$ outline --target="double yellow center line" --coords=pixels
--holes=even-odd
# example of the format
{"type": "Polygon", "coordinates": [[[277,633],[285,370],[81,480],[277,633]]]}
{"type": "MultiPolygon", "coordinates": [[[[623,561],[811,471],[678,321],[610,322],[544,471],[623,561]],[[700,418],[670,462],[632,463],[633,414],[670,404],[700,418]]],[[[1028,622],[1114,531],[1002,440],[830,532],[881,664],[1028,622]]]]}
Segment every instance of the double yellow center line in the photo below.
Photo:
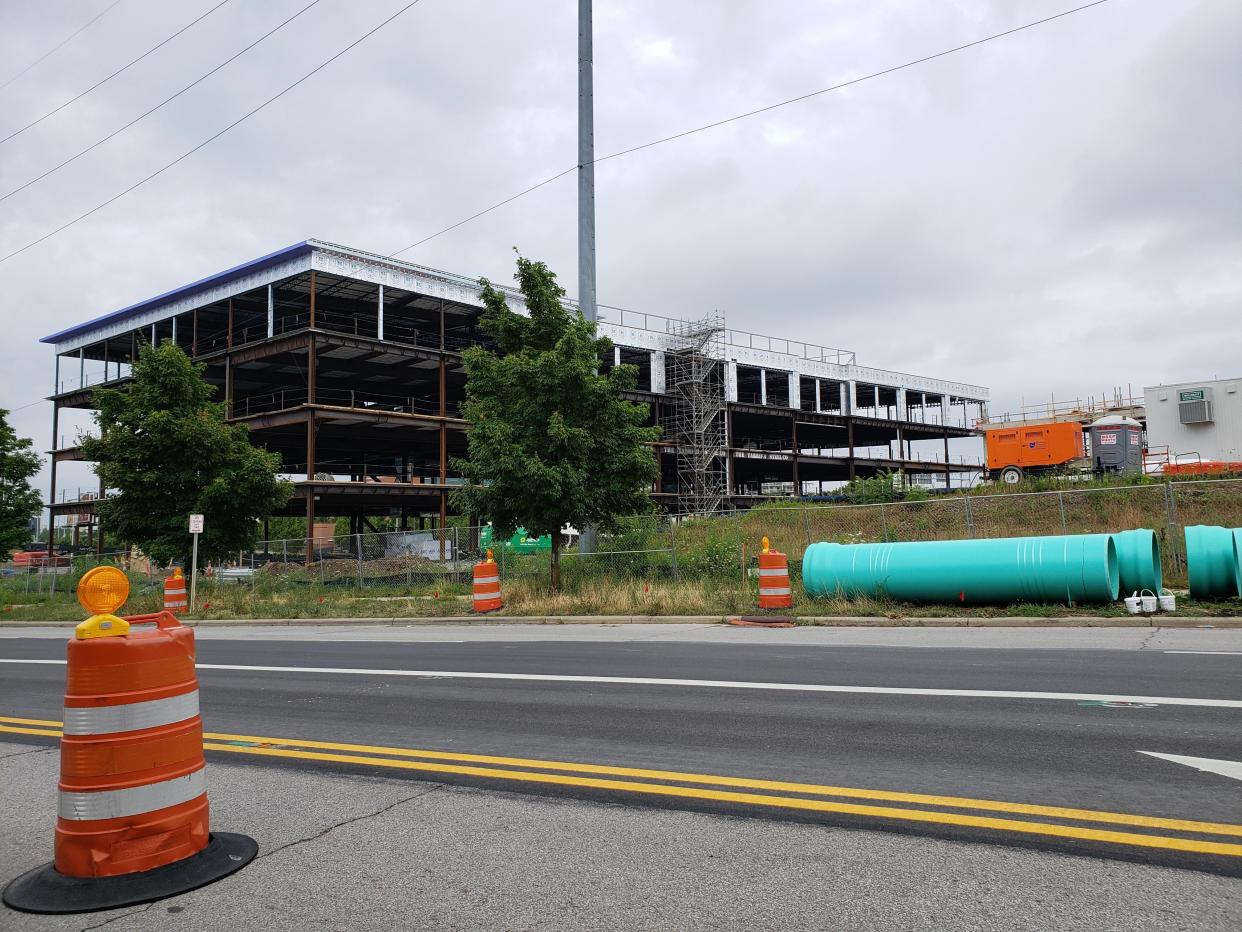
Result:
{"type": "MultiPolygon", "coordinates": [[[[1242,825],[1227,824],[1013,802],[672,771],[333,742],[205,732],[205,750],[265,757],[323,762],[579,788],[643,795],[729,803],[744,806],[833,813],[887,820],[935,824],[1202,854],[1242,857],[1242,843],[1184,836],[1225,836],[1242,840],[1242,825]],[[1173,832],[1166,834],[1121,830],[1117,827],[1173,832]],[[1019,819],[979,813],[1000,813],[1031,818],[1019,819]]],[[[0,716],[0,732],[59,737],[61,722],[0,716]]]]}

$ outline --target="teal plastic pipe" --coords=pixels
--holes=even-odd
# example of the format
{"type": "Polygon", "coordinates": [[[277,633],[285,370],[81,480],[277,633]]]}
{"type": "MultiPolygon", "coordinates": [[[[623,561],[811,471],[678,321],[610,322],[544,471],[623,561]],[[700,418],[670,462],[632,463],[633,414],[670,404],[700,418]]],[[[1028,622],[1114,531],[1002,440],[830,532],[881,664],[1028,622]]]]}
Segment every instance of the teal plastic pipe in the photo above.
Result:
{"type": "Polygon", "coordinates": [[[845,545],[821,542],[811,545],[803,555],[802,574],[805,591],[813,597],[847,596],[888,597],[904,601],[940,603],[1079,602],[1107,602],[1116,600],[1119,593],[1118,553],[1111,534],[845,545]]]}
{"type": "Polygon", "coordinates": [[[1201,526],[1188,526],[1184,528],[1190,593],[1195,598],[1230,597],[1242,594],[1242,568],[1240,564],[1242,537],[1236,530],[1218,526],[1201,526]]]}
{"type": "Polygon", "coordinates": [[[1120,593],[1126,594],[1145,589],[1159,595],[1162,585],[1162,567],[1159,543],[1154,531],[1147,529],[1138,529],[1112,534],[1116,546],[1120,581],[1120,593]]]}

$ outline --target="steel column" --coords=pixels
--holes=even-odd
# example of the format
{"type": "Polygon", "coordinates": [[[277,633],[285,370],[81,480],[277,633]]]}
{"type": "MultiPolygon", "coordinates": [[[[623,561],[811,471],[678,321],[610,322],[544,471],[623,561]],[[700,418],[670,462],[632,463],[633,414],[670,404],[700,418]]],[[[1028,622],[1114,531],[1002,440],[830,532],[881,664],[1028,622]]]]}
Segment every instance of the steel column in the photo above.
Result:
{"type": "Polygon", "coordinates": [[[315,336],[312,332],[309,337],[308,346],[307,381],[307,404],[317,404],[317,399],[316,385],[317,381],[317,353],[315,336]]]}
{"type": "Polygon", "coordinates": [[[951,477],[949,443],[949,435],[947,425],[944,425],[944,431],[943,443],[945,462],[945,470],[946,490],[951,488],[951,477]]]}
{"type": "Polygon", "coordinates": [[[854,439],[854,427],[853,420],[851,417],[847,422],[848,463],[848,476],[851,481],[856,477],[855,450],[854,439]]]}
{"type": "Polygon", "coordinates": [[[792,416],[792,473],[795,497],[800,497],[801,493],[801,487],[799,477],[799,446],[797,436],[797,415],[792,416]]]}
{"type": "Polygon", "coordinates": [[[378,287],[377,310],[377,340],[384,341],[384,287],[381,283],[378,287]]]}
{"type": "MultiPolygon", "coordinates": [[[[56,504],[56,481],[57,461],[54,454],[50,460],[49,468],[50,478],[50,491],[49,504],[56,504]]],[[[59,402],[53,399],[52,431],[52,450],[58,449],[58,434],[59,402]]],[[[48,549],[49,557],[54,551],[55,521],[55,513],[49,509],[48,549]]],[[[56,356],[56,379],[59,374],[59,356],[56,356]]]]}
{"type": "Polygon", "coordinates": [[[306,475],[308,485],[306,489],[306,542],[305,562],[308,567],[313,557],[314,524],[315,516],[313,481],[315,477],[316,462],[316,412],[312,409],[307,412],[306,458],[307,462],[306,475]]]}

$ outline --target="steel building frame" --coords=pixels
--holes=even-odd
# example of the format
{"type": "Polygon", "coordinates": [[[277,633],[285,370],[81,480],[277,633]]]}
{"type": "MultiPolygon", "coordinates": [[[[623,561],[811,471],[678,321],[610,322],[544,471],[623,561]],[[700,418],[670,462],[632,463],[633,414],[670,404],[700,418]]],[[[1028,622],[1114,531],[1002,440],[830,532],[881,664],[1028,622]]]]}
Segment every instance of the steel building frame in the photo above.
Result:
{"type": "MultiPolygon", "coordinates": [[[[286,473],[296,476],[294,498],[284,513],[306,517],[309,528],[319,516],[347,516],[358,532],[379,514],[443,527],[450,509],[449,494],[462,480],[449,464],[466,453],[466,422],[458,415],[466,384],[461,350],[488,341],[477,326],[482,309],[477,280],[311,239],[42,339],[55,351],[50,509],[53,517],[90,514],[90,501],[57,501],[57,466],[83,457],[78,447],[59,438],[59,416],[64,409],[91,409],[95,387],[124,385],[141,344],[172,340],[203,366],[233,421],[249,425],[254,443],[282,454],[286,473]]],[[[719,314],[691,322],[601,306],[600,333],[614,340],[614,360],[638,363],[644,381],[629,397],[651,406],[650,423],[664,425],[665,437],[654,446],[662,472],[653,495],[668,511],[710,511],[824,489],[824,484],[879,472],[955,474],[974,467],[948,462],[949,438],[970,436],[986,409],[986,388],[857,366],[852,352],[728,330],[719,314]],[[912,454],[912,442],[943,442],[944,457],[935,463],[912,454]]],[[[524,312],[521,292],[505,288],[511,307],[524,312]]]]}

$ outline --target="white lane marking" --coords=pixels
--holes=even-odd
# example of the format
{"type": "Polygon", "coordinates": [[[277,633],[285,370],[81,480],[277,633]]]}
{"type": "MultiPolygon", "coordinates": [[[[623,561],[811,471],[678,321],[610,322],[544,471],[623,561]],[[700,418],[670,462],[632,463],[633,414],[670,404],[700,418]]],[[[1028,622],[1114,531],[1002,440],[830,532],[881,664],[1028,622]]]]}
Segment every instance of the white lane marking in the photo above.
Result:
{"type": "MultiPolygon", "coordinates": [[[[216,664],[198,663],[197,669],[249,672],[332,674],[449,679],[454,678],[523,681],[718,688],[829,693],[904,695],[967,698],[1016,699],[1134,703],[1242,709],[1242,700],[1075,693],[870,686],[853,686],[633,677],[452,671],[216,664]]],[[[0,658],[0,663],[22,663],[65,664],[63,660],[21,660],[0,658]]]]}
{"type": "MultiPolygon", "coordinates": [[[[364,636],[355,638],[318,638],[299,642],[303,643],[382,643],[405,644],[416,646],[427,644],[450,644],[465,643],[465,640],[426,640],[392,641],[385,639],[364,636]]],[[[253,644],[255,639],[212,637],[203,639],[215,642],[222,641],[232,643],[253,644]]]]}
{"type": "Polygon", "coordinates": [[[1145,751],[1138,751],[1142,754],[1190,767],[1206,772],[1217,774],[1242,781],[1242,762],[1177,755],[1145,751]]]}
{"type": "Polygon", "coordinates": [[[1167,650],[1162,653],[1171,654],[1195,654],[1218,655],[1225,655],[1242,656],[1242,651],[1218,651],[1196,650],[1167,650]]]}

